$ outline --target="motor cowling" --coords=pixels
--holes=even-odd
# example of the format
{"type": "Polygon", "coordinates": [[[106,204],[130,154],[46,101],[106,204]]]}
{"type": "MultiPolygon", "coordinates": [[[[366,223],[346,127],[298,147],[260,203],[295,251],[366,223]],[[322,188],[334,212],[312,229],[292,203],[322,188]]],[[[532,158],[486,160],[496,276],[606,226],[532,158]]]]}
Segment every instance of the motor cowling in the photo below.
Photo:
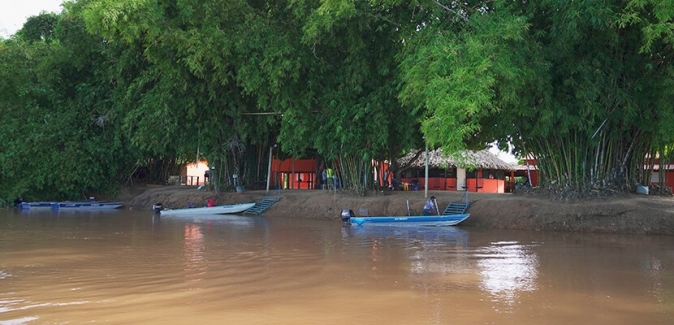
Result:
{"type": "Polygon", "coordinates": [[[340,217],[343,222],[350,222],[350,218],[353,217],[355,217],[355,215],[353,211],[348,209],[345,209],[341,211],[341,213],[340,217]]]}
{"type": "Polygon", "coordinates": [[[161,210],[163,210],[163,206],[162,203],[155,203],[154,205],[153,203],[152,209],[154,213],[160,213],[161,210]]]}

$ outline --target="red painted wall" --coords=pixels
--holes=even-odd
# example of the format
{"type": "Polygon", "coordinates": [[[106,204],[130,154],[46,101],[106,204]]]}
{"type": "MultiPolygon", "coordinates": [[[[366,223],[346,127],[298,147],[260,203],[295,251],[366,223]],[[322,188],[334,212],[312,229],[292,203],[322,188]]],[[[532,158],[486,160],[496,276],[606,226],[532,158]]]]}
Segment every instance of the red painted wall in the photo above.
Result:
{"type": "MultiPolygon", "coordinates": [[[[488,193],[505,193],[505,181],[497,179],[489,179],[477,178],[477,192],[488,193]]],[[[429,178],[429,190],[438,190],[457,191],[456,186],[457,179],[453,178],[429,178]]],[[[469,178],[466,180],[469,192],[476,192],[476,185],[475,178],[469,178]]],[[[425,178],[419,178],[419,182],[420,186],[419,191],[424,189],[425,178]]],[[[414,179],[412,178],[403,178],[402,183],[411,184],[414,179]]],[[[408,186],[409,190],[412,189],[408,186]]],[[[458,190],[464,190],[462,188],[458,190]]]]}
{"type": "MultiPolygon", "coordinates": [[[[454,178],[440,178],[431,177],[429,180],[429,190],[441,190],[456,191],[456,186],[457,180],[454,178]]],[[[415,178],[401,178],[402,183],[411,183],[415,178]]],[[[424,189],[425,178],[419,178],[420,190],[424,189]]]]}
{"type": "MultiPolygon", "coordinates": [[[[303,172],[311,172],[315,173],[317,169],[316,159],[298,159],[294,160],[294,170],[296,173],[303,172]]],[[[282,161],[275,158],[272,161],[272,173],[278,172],[291,173],[293,170],[293,159],[286,159],[282,161]]]]}
{"type": "Polygon", "coordinates": [[[285,189],[311,189],[315,188],[317,180],[316,175],[317,166],[316,159],[298,159],[294,160],[294,174],[293,171],[293,159],[289,159],[281,160],[274,158],[272,159],[271,174],[271,182],[273,187],[280,186],[285,189]]]}

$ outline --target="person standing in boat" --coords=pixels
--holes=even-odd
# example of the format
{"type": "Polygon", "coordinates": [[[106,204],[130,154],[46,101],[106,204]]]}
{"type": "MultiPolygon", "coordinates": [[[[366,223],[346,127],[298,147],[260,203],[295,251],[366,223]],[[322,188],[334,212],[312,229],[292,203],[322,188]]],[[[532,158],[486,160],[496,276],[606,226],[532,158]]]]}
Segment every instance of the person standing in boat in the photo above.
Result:
{"type": "Polygon", "coordinates": [[[431,213],[435,214],[437,211],[438,215],[439,213],[435,204],[435,196],[431,196],[426,202],[423,209],[423,216],[427,216],[431,215],[431,213]]]}

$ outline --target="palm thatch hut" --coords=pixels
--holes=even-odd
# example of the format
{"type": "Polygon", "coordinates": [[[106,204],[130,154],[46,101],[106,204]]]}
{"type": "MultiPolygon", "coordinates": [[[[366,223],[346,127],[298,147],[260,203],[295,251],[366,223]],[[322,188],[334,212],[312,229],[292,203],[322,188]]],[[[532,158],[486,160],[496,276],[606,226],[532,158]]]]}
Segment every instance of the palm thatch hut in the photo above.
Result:
{"type": "MultiPolygon", "coordinates": [[[[506,192],[506,176],[509,176],[516,167],[505,162],[487,150],[474,151],[467,150],[451,155],[446,155],[439,149],[428,152],[428,190],[466,190],[475,192],[502,193],[506,192]]],[[[425,150],[420,149],[411,152],[398,160],[401,189],[419,189],[425,187],[425,175],[426,157],[425,150]]]]}

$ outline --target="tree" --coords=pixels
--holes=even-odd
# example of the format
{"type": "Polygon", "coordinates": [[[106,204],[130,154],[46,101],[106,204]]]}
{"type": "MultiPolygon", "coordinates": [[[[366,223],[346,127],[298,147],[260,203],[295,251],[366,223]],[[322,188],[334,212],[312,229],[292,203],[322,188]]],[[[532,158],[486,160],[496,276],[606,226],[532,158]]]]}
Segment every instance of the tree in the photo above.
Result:
{"type": "MultiPolygon", "coordinates": [[[[627,8],[623,2],[598,0],[572,3],[552,1],[534,3],[497,1],[493,3],[476,2],[438,9],[433,12],[444,12],[444,18],[428,19],[420,24],[408,52],[404,52],[403,68],[406,77],[402,97],[407,102],[415,102],[429,110],[422,128],[431,141],[446,148],[448,152],[476,141],[478,145],[497,138],[502,144],[512,140],[520,154],[534,154],[547,181],[579,192],[616,185],[620,188],[628,188],[637,183],[648,183],[649,177],[644,171],[644,158],[652,151],[655,139],[671,144],[671,136],[664,136],[672,125],[670,105],[663,104],[671,101],[671,65],[661,57],[669,57],[669,47],[653,45],[638,26],[620,26],[621,11],[627,8]],[[658,48],[657,55],[647,55],[640,50],[641,39],[658,48]]],[[[648,16],[648,6],[631,5],[633,9],[643,10],[639,14],[648,16]]],[[[438,13],[430,17],[443,17],[438,13]]]]}
{"type": "MultiPolygon", "coordinates": [[[[51,42],[18,38],[4,42],[2,47],[3,65],[0,73],[4,74],[0,91],[7,100],[3,105],[2,150],[0,157],[3,167],[0,177],[6,185],[3,189],[3,197],[21,194],[28,199],[34,198],[45,199],[80,198],[94,192],[110,192],[117,188],[123,170],[134,158],[123,136],[115,124],[115,116],[111,113],[110,96],[112,88],[104,69],[106,60],[106,45],[97,37],[88,35],[81,20],[76,17],[77,6],[70,6],[68,11],[57,17],[58,24],[53,28],[53,38],[51,42]]],[[[17,35],[31,35],[21,32],[17,35]]]]}
{"type": "Polygon", "coordinates": [[[38,15],[29,17],[21,29],[16,34],[16,36],[23,40],[30,42],[36,42],[41,41],[49,43],[55,40],[55,29],[60,18],[59,14],[42,12],[38,15]]]}

